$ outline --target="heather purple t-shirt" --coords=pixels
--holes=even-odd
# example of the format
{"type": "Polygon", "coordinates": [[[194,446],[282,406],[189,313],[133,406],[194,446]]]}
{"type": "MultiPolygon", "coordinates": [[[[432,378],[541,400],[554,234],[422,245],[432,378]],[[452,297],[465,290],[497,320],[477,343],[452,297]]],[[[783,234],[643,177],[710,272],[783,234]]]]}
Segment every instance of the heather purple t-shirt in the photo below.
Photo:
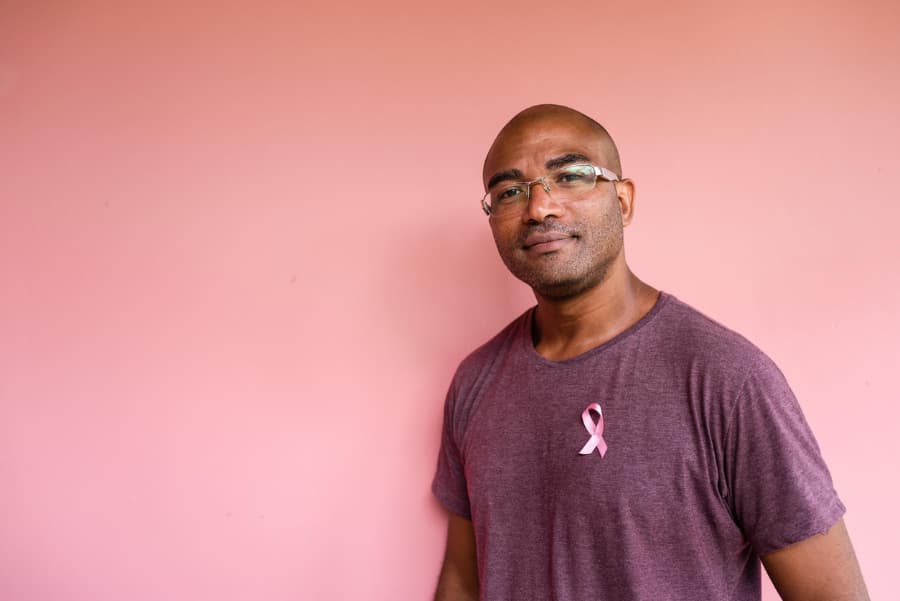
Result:
{"type": "Polygon", "coordinates": [[[707,318],[674,297],[663,292],[653,309],[632,327],[610,341],[579,356],[555,363],[536,354],[531,338],[533,310],[528,311],[461,363],[446,398],[443,437],[432,491],[450,512],[473,520],[483,601],[760,600],[760,556],[827,530],[844,512],[813,436],[781,372],[764,354],[742,337],[707,318]],[[589,438],[581,414],[591,402],[602,406],[606,456],[578,454],[589,438]]]}

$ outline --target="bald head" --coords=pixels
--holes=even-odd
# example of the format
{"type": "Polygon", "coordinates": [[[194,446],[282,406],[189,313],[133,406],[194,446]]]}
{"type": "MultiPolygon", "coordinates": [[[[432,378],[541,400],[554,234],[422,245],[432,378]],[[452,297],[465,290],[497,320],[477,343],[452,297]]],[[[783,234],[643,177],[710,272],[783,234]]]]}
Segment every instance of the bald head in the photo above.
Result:
{"type": "Polygon", "coordinates": [[[594,148],[597,155],[591,159],[622,177],[621,163],[617,147],[606,129],[599,122],[576,110],[565,106],[552,104],[542,104],[527,108],[515,115],[501,130],[495,139],[485,159],[484,168],[485,183],[490,179],[492,170],[500,157],[509,152],[510,148],[537,141],[550,129],[564,130],[572,139],[573,144],[586,144],[594,148]]]}

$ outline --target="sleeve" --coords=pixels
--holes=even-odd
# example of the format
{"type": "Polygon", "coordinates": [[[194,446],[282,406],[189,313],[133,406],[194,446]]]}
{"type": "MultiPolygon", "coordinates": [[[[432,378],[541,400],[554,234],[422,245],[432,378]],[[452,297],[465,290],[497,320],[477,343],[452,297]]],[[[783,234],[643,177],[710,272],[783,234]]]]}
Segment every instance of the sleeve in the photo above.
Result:
{"type": "Polygon", "coordinates": [[[454,419],[454,410],[457,390],[454,382],[448,392],[445,402],[440,451],[439,451],[436,471],[432,484],[432,492],[438,500],[448,511],[471,520],[471,513],[463,462],[457,440],[454,419]]]}
{"type": "Polygon", "coordinates": [[[832,480],[817,443],[785,378],[771,360],[764,357],[751,370],[739,392],[727,429],[725,442],[727,479],[730,492],[730,504],[739,525],[757,554],[762,555],[801,541],[827,530],[843,515],[845,509],[833,487],[832,480]]]}

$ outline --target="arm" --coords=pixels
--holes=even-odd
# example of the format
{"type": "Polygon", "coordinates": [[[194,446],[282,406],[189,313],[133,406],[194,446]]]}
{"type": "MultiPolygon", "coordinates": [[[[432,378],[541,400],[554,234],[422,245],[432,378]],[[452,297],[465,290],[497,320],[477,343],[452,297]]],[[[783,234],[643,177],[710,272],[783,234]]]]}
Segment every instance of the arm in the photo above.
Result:
{"type": "Polygon", "coordinates": [[[761,560],[781,597],[786,601],[869,601],[867,590],[845,526],[842,518],[824,534],[814,536],[798,543],[763,556],[761,560]]]}
{"type": "Polygon", "coordinates": [[[474,531],[470,520],[451,514],[449,517],[446,550],[435,596],[435,601],[479,601],[479,587],[476,558],[476,549],[474,531]]]}

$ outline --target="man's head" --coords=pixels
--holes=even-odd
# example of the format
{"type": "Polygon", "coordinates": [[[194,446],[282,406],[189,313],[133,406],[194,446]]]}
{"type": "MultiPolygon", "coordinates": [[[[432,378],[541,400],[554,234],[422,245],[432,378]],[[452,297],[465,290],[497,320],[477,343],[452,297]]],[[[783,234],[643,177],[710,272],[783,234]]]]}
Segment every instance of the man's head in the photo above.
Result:
{"type": "MultiPolygon", "coordinates": [[[[628,179],[615,182],[598,179],[594,188],[576,198],[563,195],[550,181],[548,189],[537,183],[530,188],[530,198],[502,216],[495,214],[490,218],[492,232],[501,258],[514,275],[532,287],[538,295],[548,298],[571,297],[603,283],[616,268],[624,268],[623,227],[631,222],[633,206],[633,185],[628,179]]],[[[521,111],[500,131],[485,159],[483,175],[486,191],[510,180],[529,182],[543,176],[555,168],[570,164],[593,165],[604,168],[621,177],[621,166],[617,149],[605,128],[582,113],[560,105],[538,105],[521,111]]]]}

